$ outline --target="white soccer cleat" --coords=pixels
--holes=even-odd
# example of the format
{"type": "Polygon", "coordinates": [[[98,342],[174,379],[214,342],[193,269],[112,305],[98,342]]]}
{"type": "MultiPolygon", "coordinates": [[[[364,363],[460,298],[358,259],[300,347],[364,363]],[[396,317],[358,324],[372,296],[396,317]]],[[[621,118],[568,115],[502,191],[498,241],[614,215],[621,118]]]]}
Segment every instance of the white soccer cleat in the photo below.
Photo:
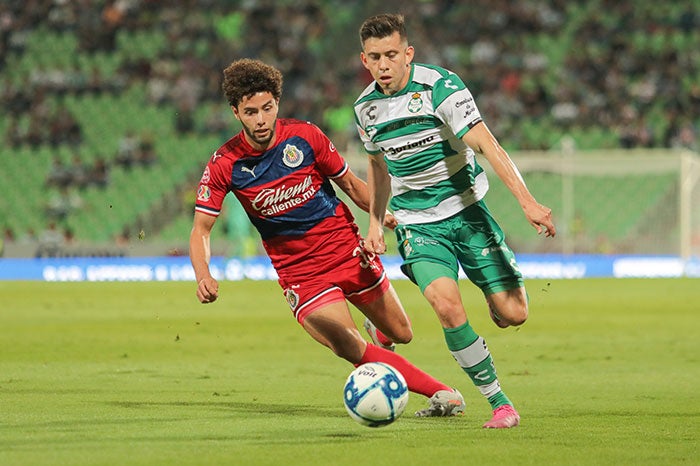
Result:
{"type": "Polygon", "coordinates": [[[395,344],[391,341],[388,345],[381,342],[377,334],[378,330],[374,324],[367,318],[366,318],[363,325],[365,329],[369,335],[371,339],[374,344],[383,348],[390,351],[395,351],[395,344]]]}
{"type": "Polygon", "coordinates": [[[415,414],[416,417],[442,417],[453,416],[459,414],[463,414],[465,409],[465,403],[461,394],[458,390],[454,389],[452,390],[441,390],[436,392],[429,400],[429,407],[425,409],[417,411],[415,414]]]}

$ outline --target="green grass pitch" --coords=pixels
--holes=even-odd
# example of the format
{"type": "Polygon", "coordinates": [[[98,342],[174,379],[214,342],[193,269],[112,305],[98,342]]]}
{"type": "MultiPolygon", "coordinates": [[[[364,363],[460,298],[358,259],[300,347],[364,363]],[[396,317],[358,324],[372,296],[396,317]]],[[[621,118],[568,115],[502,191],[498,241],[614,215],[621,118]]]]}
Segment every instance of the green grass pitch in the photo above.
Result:
{"type": "Polygon", "coordinates": [[[389,427],[370,429],[354,423],[343,411],[342,386],[352,367],[310,339],[293,319],[275,282],[222,282],[219,302],[204,306],[195,301],[195,283],[76,283],[0,282],[0,465],[387,465],[638,465],[699,464],[700,295],[698,279],[609,280],[590,279],[564,281],[529,280],[530,320],[520,329],[500,330],[489,321],[483,299],[470,283],[462,283],[466,306],[474,327],[489,343],[503,387],[523,416],[520,428],[501,431],[480,429],[490,415],[488,406],[448,354],[437,320],[415,287],[406,281],[393,282],[414,324],[415,340],[397,351],[464,393],[468,405],[464,416],[445,419],[414,419],[412,412],[425,406],[426,399],[412,393],[405,415],[389,427]]]}

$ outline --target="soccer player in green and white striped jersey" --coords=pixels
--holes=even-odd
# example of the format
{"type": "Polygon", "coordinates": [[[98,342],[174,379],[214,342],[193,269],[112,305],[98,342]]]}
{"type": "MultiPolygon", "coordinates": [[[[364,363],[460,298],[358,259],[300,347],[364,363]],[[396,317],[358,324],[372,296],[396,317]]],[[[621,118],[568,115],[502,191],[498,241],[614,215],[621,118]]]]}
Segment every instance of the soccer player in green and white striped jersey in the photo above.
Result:
{"type": "MultiPolygon", "coordinates": [[[[367,251],[380,254],[386,251],[382,226],[388,200],[399,225],[395,230],[403,260],[402,270],[418,286],[435,311],[441,323],[448,348],[458,363],[489,402],[493,411],[493,418],[483,425],[487,428],[505,428],[517,426],[521,418],[501,388],[491,355],[484,341],[470,325],[462,302],[457,280],[460,266],[468,277],[484,293],[492,319],[499,327],[518,326],[528,318],[527,295],[513,253],[506,243],[502,230],[490,214],[483,200],[488,188],[487,176],[476,160],[476,154],[482,155],[521,205],[527,220],[541,233],[551,237],[556,233],[549,208],[538,203],[529,191],[513,162],[484,123],[473,97],[460,77],[442,67],[413,63],[414,49],[409,45],[403,15],[382,14],[367,19],[360,28],[362,63],[375,80],[361,94],[354,104],[355,117],[361,139],[369,155],[368,180],[371,197],[369,230],[365,242],[367,251]]],[[[431,408],[445,401],[431,399],[431,408]]]]}

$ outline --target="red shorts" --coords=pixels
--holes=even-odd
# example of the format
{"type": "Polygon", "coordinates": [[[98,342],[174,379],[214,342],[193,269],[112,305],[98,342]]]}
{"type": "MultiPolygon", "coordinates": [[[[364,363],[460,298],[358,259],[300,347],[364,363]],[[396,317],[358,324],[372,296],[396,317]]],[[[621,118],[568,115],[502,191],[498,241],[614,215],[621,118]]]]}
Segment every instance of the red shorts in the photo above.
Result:
{"type": "Polygon", "coordinates": [[[317,267],[312,270],[308,268],[289,268],[285,270],[284,275],[280,274],[279,283],[283,289],[285,297],[297,321],[303,325],[304,320],[309,314],[322,307],[333,303],[347,300],[356,306],[373,302],[385,293],[389,289],[390,285],[378,256],[366,253],[359,244],[350,254],[345,254],[344,258],[331,258],[322,266],[317,267]]]}

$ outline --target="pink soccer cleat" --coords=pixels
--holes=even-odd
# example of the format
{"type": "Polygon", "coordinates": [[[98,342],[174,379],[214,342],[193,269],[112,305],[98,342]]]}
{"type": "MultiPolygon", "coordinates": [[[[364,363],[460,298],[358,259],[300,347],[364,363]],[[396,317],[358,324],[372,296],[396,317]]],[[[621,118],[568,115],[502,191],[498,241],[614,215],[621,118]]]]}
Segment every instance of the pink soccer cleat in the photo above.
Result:
{"type": "Polygon", "coordinates": [[[497,429],[504,428],[510,428],[519,425],[520,417],[514,407],[510,405],[502,405],[494,410],[492,419],[483,425],[483,428],[493,428],[497,429]]]}

